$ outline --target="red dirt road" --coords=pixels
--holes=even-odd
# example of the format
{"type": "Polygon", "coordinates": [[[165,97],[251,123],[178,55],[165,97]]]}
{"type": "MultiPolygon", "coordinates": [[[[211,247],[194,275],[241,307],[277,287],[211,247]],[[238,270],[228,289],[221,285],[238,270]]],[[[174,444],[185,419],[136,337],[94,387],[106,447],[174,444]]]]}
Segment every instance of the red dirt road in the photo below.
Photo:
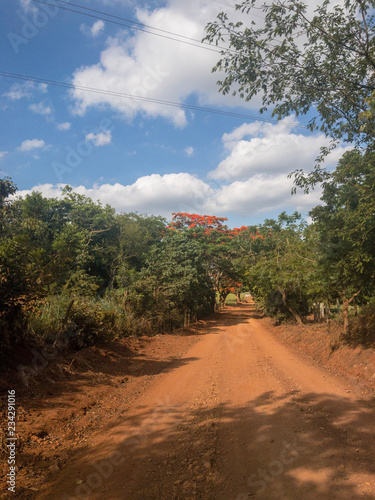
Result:
{"type": "MultiPolygon", "coordinates": [[[[86,446],[72,454],[66,467],[55,472],[51,481],[34,494],[37,500],[88,498],[94,500],[170,500],[176,499],[229,500],[261,499],[316,500],[375,499],[375,438],[374,401],[362,395],[358,387],[332,374],[283,345],[270,331],[264,328],[253,307],[248,305],[231,308],[209,327],[181,357],[165,370],[130,389],[107,389],[118,392],[116,413],[103,425],[99,424],[86,441],[86,446]]],[[[139,368],[135,360],[134,371],[139,368]]]]}

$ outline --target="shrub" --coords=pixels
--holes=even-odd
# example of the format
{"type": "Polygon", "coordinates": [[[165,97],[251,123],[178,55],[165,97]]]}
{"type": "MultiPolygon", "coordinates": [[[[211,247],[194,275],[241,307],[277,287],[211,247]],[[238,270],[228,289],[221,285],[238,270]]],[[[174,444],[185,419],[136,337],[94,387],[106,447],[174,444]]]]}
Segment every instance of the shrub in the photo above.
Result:
{"type": "Polygon", "coordinates": [[[342,336],[342,340],[346,343],[353,346],[362,345],[366,347],[375,346],[375,300],[373,300],[361,308],[360,314],[350,320],[349,325],[348,333],[342,336]]]}

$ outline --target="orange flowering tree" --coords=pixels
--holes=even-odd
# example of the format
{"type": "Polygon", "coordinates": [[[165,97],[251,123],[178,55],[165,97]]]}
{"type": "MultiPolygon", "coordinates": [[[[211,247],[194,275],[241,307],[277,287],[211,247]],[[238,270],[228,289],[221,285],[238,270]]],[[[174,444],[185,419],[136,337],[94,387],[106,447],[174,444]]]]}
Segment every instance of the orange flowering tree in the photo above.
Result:
{"type": "Polygon", "coordinates": [[[208,215],[204,215],[185,213],[172,213],[172,220],[166,227],[165,234],[166,238],[174,233],[183,233],[199,242],[203,249],[206,267],[207,272],[212,282],[214,290],[218,294],[220,307],[223,307],[225,300],[229,293],[235,293],[239,299],[240,293],[242,286],[243,270],[239,264],[238,253],[238,247],[234,243],[239,237],[248,234],[248,237],[258,238],[261,235],[250,235],[248,226],[231,229],[226,224],[227,218],[208,215]]]}

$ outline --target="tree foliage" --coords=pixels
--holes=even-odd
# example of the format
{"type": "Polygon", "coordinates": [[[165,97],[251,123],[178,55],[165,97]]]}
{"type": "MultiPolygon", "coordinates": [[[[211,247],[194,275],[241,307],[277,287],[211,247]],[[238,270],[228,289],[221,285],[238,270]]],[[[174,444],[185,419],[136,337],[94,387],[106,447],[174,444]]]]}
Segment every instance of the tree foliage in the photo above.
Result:
{"type": "Polygon", "coordinates": [[[218,43],[229,43],[213,71],[225,71],[225,78],[219,81],[220,91],[225,94],[231,92],[249,100],[260,93],[262,101],[261,113],[273,106],[273,114],[279,118],[295,114],[305,114],[311,110],[316,110],[316,115],[309,122],[310,130],[319,129],[334,138],[361,142],[366,141],[373,142],[373,134],[368,134],[362,123],[362,114],[368,112],[370,105],[369,101],[375,89],[374,70],[375,70],[373,1],[346,0],[340,5],[326,0],[312,12],[308,4],[297,0],[277,0],[265,3],[259,8],[256,0],[246,0],[235,7],[243,14],[244,21],[232,22],[224,12],[220,13],[217,20],[206,25],[206,40],[218,43]],[[264,14],[264,21],[254,21],[253,12],[259,17],[259,10],[264,14]]]}
{"type": "Polygon", "coordinates": [[[324,183],[322,201],[325,203],[314,208],[311,212],[319,237],[319,251],[320,267],[326,278],[328,295],[333,298],[340,298],[344,305],[345,331],[348,326],[347,310],[349,305],[356,297],[360,298],[372,296],[374,292],[375,262],[375,154],[370,152],[362,154],[356,149],[345,154],[328,180],[324,183]]]}
{"type": "Polygon", "coordinates": [[[23,198],[14,198],[15,187],[10,179],[2,180],[0,255],[0,344],[3,360],[21,343],[42,345],[53,334],[69,330],[70,347],[79,348],[113,336],[168,331],[189,323],[213,311],[216,303],[222,308],[229,293],[233,291],[239,298],[241,290],[250,290],[260,307],[278,320],[293,319],[302,324],[316,302],[340,301],[343,307],[344,331],[348,332],[349,306],[354,303],[370,307],[374,300],[375,254],[375,178],[374,171],[375,153],[355,150],[345,154],[335,171],[326,176],[323,186],[322,204],[311,210],[312,223],[307,225],[298,213],[290,215],[283,213],[276,219],[265,220],[260,226],[228,227],[226,218],[188,213],[174,213],[169,224],[161,217],[136,214],[118,214],[109,206],[104,206],[65,187],[60,199],[48,199],[35,192],[23,198]]]}

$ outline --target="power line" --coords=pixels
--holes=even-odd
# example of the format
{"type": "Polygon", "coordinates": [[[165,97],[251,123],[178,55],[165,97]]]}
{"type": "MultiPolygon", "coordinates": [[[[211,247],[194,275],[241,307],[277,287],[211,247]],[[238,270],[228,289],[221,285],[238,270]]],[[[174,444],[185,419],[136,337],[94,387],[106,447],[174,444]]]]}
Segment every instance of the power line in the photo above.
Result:
{"type": "MultiPolygon", "coordinates": [[[[175,107],[190,110],[208,113],[222,115],[230,117],[253,120],[271,123],[278,123],[278,120],[265,118],[257,116],[241,113],[232,112],[228,111],[187,104],[153,98],[143,97],[125,93],[78,85],[31,76],[8,72],[0,70],[0,75],[9,78],[46,84],[48,85],[75,90],[79,90],[87,92],[133,100],[158,104],[166,106],[175,107]]],[[[305,127],[301,125],[296,125],[289,123],[295,128],[301,128],[305,129],[305,127]]]]}
{"type": "MultiPolygon", "coordinates": [[[[222,1],[217,0],[213,0],[215,3],[223,5],[229,7],[234,10],[237,10],[235,6],[229,4],[222,1]]],[[[247,14],[260,19],[265,20],[265,18],[256,14],[252,13],[253,12],[248,12],[247,14]]],[[[56,0],[58,1],[60,0],[56,0]]],[[[255,8],[254,6],[253,8],[255,8]]]]}
{"type": "MultiPolygon", "coordinates": [[[[33,2],[56,7],[60,9],[79,14],[88,17],[104,21],[138,31],[188,45],[199,48],[222,54],[222,50],[227,53],[238,54],[241,52],[219,45],[214,46],[210,43],[173,32],[152,26],[129,19],[114,15],[101,11],[83,6],[79,4],[74,4],[61,0],[54,0],[57,2],[77,7],[85,11],[85,10],[97,13],[106,16],[132,23],[132,25],[127,24],[116,21],[70,8],[50,3],[44,0],[32,0],[33,2]],[[174,38],[175,35],[181,38],[181,39],[174,38]],[[149,31],[144,28],[152,29],[153,31],[149,31]],[[155,33],[154,31],[158,31],[161,33],[155,33]],[[199,43],[199,45],[193,42],[199,43]]],[[[257,17],[264,20],[264,18],[252,13],[250,15],[257,17]]],[[[219,4],[228,5],[217,0],[213,0],[219,4]]],[[[275,45],[269,44],[270,47],[275,48],[275,45]]],[[[282,43],[281,41],[275,40],[277,42],[282,43]]],[[[239,34],[235,35],[240,38],[239,34]]]]}
{"type": "Polygon", "coordinates": [[[203,42],[200,40],[196,39],[158,28],[117,16],[76,4],[69,3],[62,0],[56,0],[56,2],[62,3],[80,8],[80,9],[89,11],[109,17],[130,23],[133,23],[131,25],[96,15],[66,7],[59,5],[53,4],[40,0],[32,0],[33,2],[56,7],[63,10],[80,14],[92,18],[108,22],[117,25],[129,28],[138,31],[192,46],[219,53],[223,50],[230,50],[224,47],[218,46],[214,47],[207,42],[203,42]],[[160,32],[159,33],[147,30],[150,29],[160,32]],[[174,38],[176,36],[180,37],[182,39],[174,38]],[[197,42],[201,45],[198,45],[194,42],[197,42]]]}
{"type": "MultiPolygon", "coordinates": [[[[101,11],[86,7],[78,4],[74,4],[63,0],[55,0],[59,3],[70,5],[81,8],[81,9],[86,10],[104,15],[110,17],[121,20],[133,23],[134,24],[140,26],[144,28],[148,28],[165,33],[172,35],[181,37],[181,38],[202,43],[202,41],[200,40],[185,36],[178,33],[173,32],[163,29],[152,26],[129,19],[122,17],[114,15],[101,11]]],[[[32,0],[35,1],[40,1],[38,0],[32,0]]],[[[207,46],[209,44],[206,42],[207,46]]]]}

